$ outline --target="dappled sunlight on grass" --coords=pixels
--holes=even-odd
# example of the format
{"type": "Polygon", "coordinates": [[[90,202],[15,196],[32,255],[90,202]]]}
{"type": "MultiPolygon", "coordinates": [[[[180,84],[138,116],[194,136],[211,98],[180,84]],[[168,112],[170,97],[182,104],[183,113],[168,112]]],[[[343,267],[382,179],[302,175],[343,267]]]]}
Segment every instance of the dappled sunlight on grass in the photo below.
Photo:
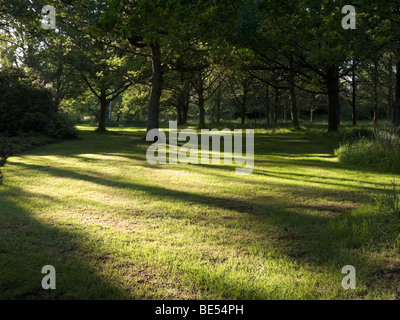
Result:
{"type": "MultiPolygon", "coordinates": [[[[41,258],[32,264],[38,268],[54,255],[58,258],[53,263],[63,270],[57,298],[71,297],[71,287],[76,286],[73,296],[79,296],[95,277],[101,279],[99,287],[82,296],[90,298],[98,298],[95,292],[103,285],[102,297],[109,297],[190,299],[195,298],[289,299],[393,297],[397,294],[388,286],[369,291],[366,285],[370,273],[381,269],[385,261],[369,252],[340,248],[327,227],[330,221],[363,205],[370,205],[371,197],[383,191],[390,182],[391,176],[367,172],[339,164],[332,154],[335,138],[323,137],[316,141],[309,140],[306,133],[287,130],[257,132],[255,168],[252,176],[235,176],[235,165],[149,165],[145,159],[146,147],[138,137],[146,131],[130,128],[114,128],[107,134],[90,133],[93,128],[79,127],[82,140],[70,141],[38,148],[29,154],[12,157],[7,166],[7,180],[0,190],[0,219],[3,223],[0,233],[1,240],[11,249],[17,240],[7,240],[10,233],[24,241],[39,241],[41,232],[45,238],[60,231],[64,236],[44,251],[29,245],[25,250],[40,251],[41,258]],[[347,264],[357,265],[360,279],[358,289],[352,293],[341,290],[341,268],[347,264]],[[76,281],[78,271],[70,266],[80,266],[82,275],[89,278],[83,286],[76,281]],[[23,220],[24,229],[17,225],[15,230],[10,229],[16,217],[23,220]]],[[[5,286],[1,297],[21,297],[34,286],[27,277],[33,271],[18,269],[21,274],[13,274],[14,284],[0,278],[0,286],[5,286]],[[15,290],[23,282],[25,289],[15,290]]],[[[11,266],[28,253],[9,250],[5,254],[11,266]]]]}

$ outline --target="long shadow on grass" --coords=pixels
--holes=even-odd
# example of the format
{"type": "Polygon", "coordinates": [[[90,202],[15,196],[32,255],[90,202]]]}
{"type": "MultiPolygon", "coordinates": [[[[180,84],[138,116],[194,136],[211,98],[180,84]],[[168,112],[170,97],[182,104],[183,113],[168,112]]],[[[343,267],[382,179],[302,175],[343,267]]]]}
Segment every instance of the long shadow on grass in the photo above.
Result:
{"type": "MultiPolygon", "coordinates": [[[[251,177],[259,175],[269,177],[315,185],[320,185],[317,189],[322,190],[325,188],[319,187],[324,185],[329,186],[341,188],[341,191],[345,190],[352,191],[356,190],[359,191],[369,191],[372,193],[379,193],[386,192],[388,188],[392,186],[392,184],[388,183],[387,184],[356,179],[349,179],[336,177],[332,177],[330,174],[323,177],[317,175],[296,173],[292,172],[284,172],[261,169],[254,169],[253,175],[247,177],[245,176],[240,177],[213,172],[212,173],[213,176],[217,176],[223,179],[235,182],[239,181],[244,183],[264,185],[266,183],[262,181],[258,182],[251,179],[251,177]],[[354,184],[340,183],[336,181],[346,181],[354,184]],[[356,184],[362,184],[360,185],[354,185],[356,184]]],[[[204,169],[212,169],[215,171],[220,171],[232,174],[237,169],[233,166],[213,165],[205,165],[199,164],[195,166],[191,166],[190,171],[195,171],[200,173],[204,173],[204,169]],[[196,167],[203,168],[197,171],[196,167]]],[[[336,191],[331,190],[333,194],[336,191]]]]}
{"type": "MultiPolygon", "coordinates": [[[[339,274],[342,267],[348,264],[356,266],[359,271],[359,282],[366,281],[366,274],[374,270],[380,270],[381,265],[374,261],[360,256],[355,256],[343,249],[340,244],[340,239],[336,239],[327,227],[330,218],[324,216],[301,213],[301,207],[287,199],[285,207],[274,204],[276,199],[269,197],[261,199],[255,198],[243,200],[230,198],[216,197],[160,187],[127,182],[115,181],[108,177],[90,175],[59,168],[50,168],[31,164],[11,163],[15,165],[39,171],[49,175],[69,178],[121,189],[123,193],[125,189],[142,191],[152,198],[170,201],[193,203],[221,209],[235,211],[247,216],[246,221],[257,221],[262,225],[275,225],[279,230],[276,236],[281,244],[280,250],[291,259],[317,266],[322,266],[328,269],[331,274],[339,274]],[[300,210],[294,211],[297,206],[300,210]]],[[[226,291],[226,298],[254,297],[254,291],[242,288],[238,285],[226,291]],[[240,292],[239,296],[231,296],[229,291],[240,292]]],[[[262,229],[253,228],[245,231],[253,234],[256,238],[262,236],[262,229]]],[[[218,218],[214,220],[222,225],[229,224],[226,220],[218,218]]],[[[193,217],[193,223],[197,223],[198,219],[193,217]]],[[[258,299],[263,297],[255,295],[258,299]]]]}
{"type": "Polygon", "coordinates": [[[77,234],[46,225],[33,218],[29,212],[19,206],[16,198],[35,199],[40,199],[43,205],[49,201],[57,201],[54,199],[46,198],[41,194],[30,193],[20,189],[8,187],[6,191],[1,190],[0,203],[0,299],[7,299],[123,299],[130,298],[127,294],[98,276],[93,268],[81,258],[78,257],[77,250],[85,250],[81,245],[77,234]],[[44,290],[41,285],[42,279],[45,275],[40,272],[45,265],[53,265],[56,270],[56,290],[44,290]]]}
{"type": "MultiPolygon", "coordinates": [[[[327,267],[331,273],[340,273],[341,267],[346,264],[351,264],[361,268],[362,272],[358,274],[361,282],[364,280],[366,270],[376,270],[381,268],[379,264],[362,257],[355,257],[345,251],[340,241],[335,238],[326,227],[331,218],[302,213],[307,205],[291,203],[289,199],[284,207],[277,206],[273,198],[257,199],[248,197],[243,200],[219,197],[215,197],[159,187],[117,181],[113,181],[111,177],[98,176],[79,173],[59,168],[46,168],[39,166],[14,163],[16,165],[23,166],[30,169],[38,170],[51,175],[82,180],[101,185],[120,188],[122,193],[124,189],[129,189],[142,191],[152,197],[164,200],[184,202],[204,205],[225,210],[232,210],[249,216],[248,220],[256,219],[262,224],[271,224],[277,226],[280,231],[276,235],[282,245],[280,250],[291,259],[298,261],[327,267]],[[292,209],[298,208],[297,212],[292,209]]],[[[353,170],[359,172],[364,170],[357,168],[352,168],[336,163],[314,159],[295,159],[288,161],[284,159],[276,161],[267,159],[258,162],[267,163],[275,163],[281,166],[304,166],[328,169],[353,170]]],[[[299,144],[295,138],[290,144],[296,148],[289,150],[294,154],[302,154],[306,151],[311,154],[321,152],[317,145],[304,150],[308,142],[299,144]]],[[[103,154],[104,148],[98,138],[99,142],[94,146],[86,143],[87,149],[82,152],[103,154]]],[[[117,144],[113,145],[112,150],[107,149],[108,155],[118,155],[121,141],[113,139],[117,144]],[[115,150],[116,154],[109,153],[115,150]]],[[[254,293],[238,287],[231,291],[241,292],[240,297],[254,297],[254,293]]],[[[327,191],[326,196],[331,196],[339,201],[343,200],[343,192],[327,191]]],[[[288,193],[292,192],[296,189],[284,183],[275,185],[288,193]]],[[[79,154],[74,150],[59,153],[70,158],[75,153],[79,159],[79,154]]],[[[123,154],[122,157],[144,161],[143,157],[123,154]]],[[[259,229],[245,230],[248,232],[254,234],[255,238],[262,235],[259,229]]],[[[234,167],[213,166],[222,170],[234,170],[234,167]]],[[[256,174],[262,174],[270,175],[272,172],[256,170],[256,174]]],[[[134,148],[130,153],[137,149],[136,141],[128,141],[134,148]]],[[[275,151],[287,151],[287,145],[275,149],[275,151]]],[[[222,224],[230,224],[222,218],[214,221],[222,224]]],[[[233,296],[228,289],[226,298],[236,298],[239,296],[233,296]]],[[[285,137],[274,141],[285,143],[289,140],[285,137]]],[[[359,186],[359,190],[371,190],[373,189],[359,186]]],[[[321,188],[315,191],[321,196],[321,191],[326,190],[321,188]]],[[[308,177],[298,174],[298,180],[308,177]]],[[[327,182],[326,185],[338,186],[338,184],[327,182]]],[[[308,196],[307,190],[301,196],[308,196]]],[[[271,154],[267,147],[267,155],[271,154]]],[[[303,192],[297,188],[295,192],[303,192]]],[[[353,194],[349,193],[349,201],[353,194]]],[[[341,178],[331,178],[341,180],[341,178]]]]}

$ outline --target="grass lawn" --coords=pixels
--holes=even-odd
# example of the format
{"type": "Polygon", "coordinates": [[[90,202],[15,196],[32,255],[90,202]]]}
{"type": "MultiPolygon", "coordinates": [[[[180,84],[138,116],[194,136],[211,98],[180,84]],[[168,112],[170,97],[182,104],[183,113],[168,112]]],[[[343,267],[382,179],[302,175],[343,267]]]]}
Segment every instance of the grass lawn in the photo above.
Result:
{"type": "Polygon", "coordinates": [[[273,299],[398,299],[400,295],[400,256],[398,247],[370,246],[364,241],[353,241],[353,237],[361,234],[346,234],[341,227],[350,213],[362,216],[366,210],[376,210],[373,198],[382,194],[396,176],[374,172],[339,163],[332,153],[338,146],[338,136],[310,130],[291,131],[283,129],[275,131],[257,130],[255,141],[255,170],[251,176],[236,176],[234,166],[176,165],[150,166],[145,159],[147,145],[141,140],[146,130],[135,128],[115,128],[106,134],[93,133],[94,127],[80,126],[79,132],[80,139],[47,145],[10,158],[4,169],[5,180],[0,189],[0,299],[273,299]],[[41,288],[42,268],[52,264],[57,270],[57,290],[47,292],[41,288]],[[341,271],[344,265],[353,265],[357,271],[357,289],[345,291],[340,284],[344,275],[341,271]]]}

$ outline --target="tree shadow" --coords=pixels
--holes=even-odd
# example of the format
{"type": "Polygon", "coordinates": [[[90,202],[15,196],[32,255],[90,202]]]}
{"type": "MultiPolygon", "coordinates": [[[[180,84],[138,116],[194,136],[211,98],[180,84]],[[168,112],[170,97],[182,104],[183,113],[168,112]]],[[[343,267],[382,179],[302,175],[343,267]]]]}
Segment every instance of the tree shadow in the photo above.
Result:
{"type": "MultiPolygon", "coordinates": [[[[335,238],[335,234],[332,234],[327,226],[333,217],[311,214],[307,210],[317,210],[321,208],[298,204],[289,199],[282,199],[278,202],[276,197],[247,197],[243,199],[220,197],[215,197],[208,195],[166,188],[154,185],[148,185],[114,180],[110,177],[105,177],[101,175],[78,173],[71,170],[20,163],[11,163],[17,166],[32,169],[53,176],[66,177],[78,180],[82,180],[99,185],[117,188],[121,190],[137,190],[143,192],[151,199],[160,200],[171,203],[175,201],[185,203],[189,206],[193,204],[204,205],[211,208],[233,211],[243,215],[245,229],[247,223],[256,221],[261,225],[245,230],[255,239],[262,239],[265,235],[263,226],[272,225],[276,228],[275,240],[280,241],[280,249],[287,258],[296,261],[301,264],[306,264],[324,268],[331,273],[340,273],[342,267],[349,264],[357,267],[360,271],[358,275],[360,283],[367,283],[369,272],[381,270],[382,266],[380,262],[369,257],[354,254],[350,251],[345,250],[340,244],[340,239],[335,238]],[[286,200],[286,204],[282,205],[282,200],[286,200]]],[[[241,296],[251,296],[251,289],[241,288],[239,282],[232,292],[241,292],[241,296]]],[[[230,222],[222,217],[213,217],[213,222],[229,228],[230,222]]],[[[199,223],[199,217],[188,214],[184,218],[194,224],[199,223]]],[[[274,183],[281,188],[285,188],[286,193],[294,190],[284,184],[274,183]]],[[[233,239],[226,242],[225,245],[235,247],[236,243],[233,239]]],[[[338,194],[337,201],[343,201],[342,194],[338,194]]],[[[227,298],[232,298],[227,290],[227,298]]]]}
{"type": "MultiPolygon", "coordinates": [[[[169,202],[183,202],[188,206],[195,204],[226,211],[234,211],[243,217],[243,228],[251,238],[267,241],[264,226],[273,225],[276,229],[276,234],[272,235],[272,240],[280,242],[278,250],[289,259],[299,263],[325,268],[327,272],[340,274],[342,266],[349,264],[361,269],[358,275],[360,282],[367,283],[370,272],[382,269],[381,262],[365,256],[351,254],[351,250],[346,250],[327,226],[336,216],[310,214],[309,212],[327,211],[334,213],[342,213],[351,208],[347,207],[339,210],[322,203],[314,204],[299,203],[290,198],[266,196],[261,199],[255,196],[237,197],[218,197],[163,187],[116,180],[111,176],[93,173],[87,174],[57,167],[48,167],[11,161],[8,164],[58,177],[64,177],[118,189],[122,193],[126,190],[137,190],[146,194],[149,198],[169,202]],[[254,221],[260,224],[254,227],[254,221]]],[[[140,161],[142,166],[147,166],[146,159],[135,154],[144,151],[146,145],[142,144],[140,138],[125,134],[119,135],[107,134],[105,138],[112,141],[111,148],[105,147],[101,138],[90,139],[80,146],[51,153],[52,157],[58,155],[78,159],[82,161],[97,161],[81,155],[87,153],[122,157],[131,160],[140,161]],[[121,146],[132,148],[129,152],[121,153],[121,146]],[[122,136],[129,137],[127,141],[120,141],[122,136]]],[[[373,183],[329,176],[327,180],[314,182],[326,186],[313,190],[303,190],[299,187],[277,182],[267,182],[289,194],[296,192],[298,196],[314,198],[326,197],[338,202],[345,201],[352,201],[358,192],[363,191],[369,192],[383,190],[378,188],[373,188],[373,183]],[[368,186],[349,186],[339,183],[340,180],[364,183],[368,186]],[[332,187],[346,187],[346,191],[341,190],[337,191],[328,188],[332,187]],[[349,187],[354,191],[348,191],[349,187]]],[[[353,169],[334,162],[311,159],[296,159],[296,155],[302,155],[306,152],[315,152],[317,147],[313,146],[296,154],[296,150],[292,151],[295,156],[292,161],[264,159],[256,161],[268,165],[318,167],[326,170],[333,169],[364,171],[360,169],[353,169]]],[[[79,246],[78,235],[41,225],[22,209],[15,205],[9,199],[4,202],[14,211],[20,213],[27,225],[39,224],[40,234],[54,234],[53,241],[58,238],[65,239],[65,248],[70,244],[79,246]]],[[[97,291],[104,285],[107,289],[102,296],[123,297],[124,293],[112,287],[99,276],[94,275],[91,267],[72,257],[68,259],[72,265],[80,265],[76,269],[66,270],[66,274],[73,273],[82,267],[84,277],[89,277],[87,283],[99,283],[97,291]]],[[[207,175],[219,176],[232,182],[243,181],[253,184],[263,185],[264,182],[252,181],[250,177],[237,179],[223,174],[225,172],[230,173],[237,169],[233,166],[200,165],[189,169],[207,175]],[[209,168],[214,170],[205,173],[203,168],[209,168]]],[[[267,170],[255,168],[254,174],[295,181],[304,181],[320,177],[312,174],[294,173],[277,173],[267,170]]],[[[28,241],[22,251],[27,257],[32,252],[39,250],[40,263],[52,264],[45,262],[47,251],[30,244],[31,235],[25,237],[18,233],[9,245],[10,248],[18,247],[18,238],[28,241]]],[[[250,289],[240,287],[240,282],[234,285],[226,283],[227,290],[225,298],[251,297],[254,293],[250,289]],[[235,296],[232,292],[239,292],[240,296],[235,296]]],[[[213,218],[213,222],[227,228],[236,227],[234,223],[222,216],[213,218]]],[[[189,213],[184,218],[197,225],[200,218],[189,213]]],[[[233,238],[226,241],[224,245],[235,248],[237,241],[233,238]]],[[[11,265],[18,264],[18,256],[16,252],[11,265]]],[[[270,143],[285,143],[286,139],[282,138],[270,143]]],[[[33,292],[26,297],[40,296],[40,292],[33,292]]],[[[298,142],[295,138],[290,144],[299,148],[298,142]]],[[[40,242],[40,235],[35,235],[34,242],[40,242]]],[[[198,284],[204,288],[209,288],[210,284],[198,284]]],[[[283,152],[285,146],[280,146],[278,151],[283,152]]],[[[1,228],[2,238],[7,236],[1,228]]],[[[91,298],[101,299],[101,295],[97,295],[91,298]]],[[[376,183],[383,188],[386,184],[376,183]]],[[[49,197],[48,201],[57,201],[49,197]]],[[[39,281],[42,275],[36,276],[39,281]]],[[[301,147],[307,147],[308,142],[301,147]]],[[[78,279],[71,282],[76,284],[78,279]]],[[[279,152],[275,155],[285,154],[279,152]]],[[[268,151],[265,155],[271,155],[268,151]]],[[[157,166],[156,169],[164,169],[157,166]]],[[[51,239],[45,239],[50,243],[51,239]]],[[[7,227],[12,228],[10,223],[7,227]]]]}
{"type": "MultiPolygon", "coordinates": [[[[80,253],[86,250],[79,241],[79,235],[69,231],[45,224],[36,219],[25,209],[18,204],[19,199],[40,199],[41,206],[51,202],[57,202],[55,198],[22,190],[18,188],[7,186],[7,190],[1,190],[0,203],[0,261],[0,299],[15,299],[19,300],[32,299],[129,299],[128,294],[96,274],[95,268],[81,258],[80,253]],[[56,290],[44,290],[40,284],[45,274],[40,273],[45,265],[53,265],[56,270],[56,290]]],[[[101,263],[100,259],[95,263],[101,263]]]]}

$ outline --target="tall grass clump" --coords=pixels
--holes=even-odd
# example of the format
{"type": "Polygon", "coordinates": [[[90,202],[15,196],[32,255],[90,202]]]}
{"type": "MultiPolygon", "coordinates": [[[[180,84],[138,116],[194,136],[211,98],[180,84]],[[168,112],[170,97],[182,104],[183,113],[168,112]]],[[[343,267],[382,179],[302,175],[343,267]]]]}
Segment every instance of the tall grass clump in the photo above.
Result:
{"type": "Polygon", "coordinates": [[[356,210],[338,218],[332,221],[330,225],[331,230],[338,241],[349,247],[358,248],[365,248],[375,250],[392,250],[396,252],[400,252],[400,187],[393,181],[391,187],[387,189],[383,195],[374,199],[376,205],[372,207],[362,207],[356,210]]]}
{"type": "Polygon", "coordinates": [[[353,135],[349,138],[345,139],[337,150],[335,150],[335,154],[341,162],[349,164],[357,165],[361,167],[374,169],[385,172],[396,173],[400,173],[400,139],[399,130],[395,128],[390,127],[386,128],[376,128],[370,133],[365,132],[357,137],[353,135]]]}

